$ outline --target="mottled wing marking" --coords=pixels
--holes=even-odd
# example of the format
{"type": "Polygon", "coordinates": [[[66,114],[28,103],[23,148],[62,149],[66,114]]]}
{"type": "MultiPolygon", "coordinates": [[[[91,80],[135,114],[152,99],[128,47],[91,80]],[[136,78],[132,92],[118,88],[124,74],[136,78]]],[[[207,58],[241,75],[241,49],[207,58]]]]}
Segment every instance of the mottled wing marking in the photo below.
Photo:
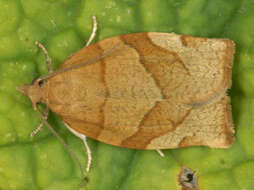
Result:
{"type": "Polygon", "coordinates": [[[99,140],[109,142],[119,145],[125,139],[135,134],[139,130],[139,126],[145,114],[154,106],[156,101],[163,99],[160,90],[157,86],[153,78],[140,63],[140,55],[136,50],[123,43],[123,41],[119,38],[110,39],[110,43],[106,40],[99,43],[102,49],[106,50],[110,48],[111,43],[120,44],[112,55],[107,56],[104,60],[106,67],[106,75],[105,80],[109,93],[104,109],[105,113],[104,129],[98,138],[99,140]]]}
{"type": "MultiPolygon", "coordinates": [[[[160,120],[159,117],[161,117],[160,113],[165,114],[164,110],[160,108],[163,106],[165,110],[165,104],[166,102],[158,102],[155,107],[148,112],[145,116],[140,124],[139,129],[134,135],[124,140],[121,144],[124,147],[133,147],[137,149],[141,149],[148,148],[148,145],[155,139],[168,133],[174,133],[174,132],[184,121],[189,115],[191,113],[192,109],[189,108],[182,112],[186,112],[185,113],[179,120],[175,121],[171,120],[170,113],[167,114],[169,115],[163,115],[165,118],[160,120]]],[[[161,148],[166,148],[162,146],[158,146],[159,150],[161,148]]],[[[169,144],[167,144],[167,147],[169,147],[169,144]]],[[[153,149],[157,149],[155,148],[153,147],[153,149]]]]}
{"type": "Polygon", "coordinates": [[[171,132],[166,133],[155,139],[151,141],[146,148],[149,149],[161,148],[162,149],[166,148],[170,145],[172,147],[184,147],[192,145],[203,145],[212,147],[216,147],[225,148],[230,146],[234,140],[233,133],[234,135],[234,131],[232,127],[232,122],[231,118],[228,113],[225,109],[230,108],[229,101],[227,97],[226,97],[214,104],[209,104],[197,109],[192,109],[191,113],[185,119],[176,129],[173,133],[171,132]]]}
{"type": "MultiPolygon", "coordinates": [[[[175,91],[175,95],[176,93],[179,101],[183,101],[186,103],[193,103],[202,102],[216,95],[218,92],[225,93],[225,89],[230,88],[231,84],[231,67],[233,58],[234,50],[234,45],[231,40],[217,39],[213,39],[194,37],[163,33],[147,33],[153,43],[158,45],[162,48],[172,51],[176,52],[180,58],[185,64],[185,65],[189,70],[192,76],[187,76],[186,80],[185,80],[183,85],[175,91]]],[[[218,96],[218,100],[222,97],[218,96]]]]}

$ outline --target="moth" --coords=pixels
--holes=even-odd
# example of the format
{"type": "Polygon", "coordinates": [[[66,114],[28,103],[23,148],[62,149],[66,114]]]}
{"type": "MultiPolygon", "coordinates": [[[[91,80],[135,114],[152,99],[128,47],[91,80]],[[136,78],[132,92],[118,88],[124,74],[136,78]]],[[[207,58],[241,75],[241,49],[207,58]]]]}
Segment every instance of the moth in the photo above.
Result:
{"type": "MultiPolygon", "coordinates": [[[[230,99],[226,92],[231,86],[231,71],[235,46],[233,41],[226,39],[213,39],[196,37],[167,33],[149,32],[128,34],[108,38],[92,45],[88,45],[71,56],[56,71],[52,71],[50,59],[46,50],[40,43],[36,44],[45,52],[49,74],[36,79],[32,84],[19,87],[19,91],[29,97],[35,109],[41,117],[43,122],[56,136],[60,138],[46,121],[47,111],[43,114],[36,107],[38,103],[43,103],[52,111],[58,114],[68,129],[83,140],[89,155],[87,170],[88,172],[91,161],[91,152],[85,138],[89,137],[108,144],[127,148],[156,150],[192,146],[207,146],[217,148],[226,148],[232,145],[234,138],[234,131],[231,114],[230,99]]],[[[94,16],[94,28],[89,43],[95,34],[97,24],[94,16]]],[[[40,126],[35,132],[39,130],[40,126]]]]}

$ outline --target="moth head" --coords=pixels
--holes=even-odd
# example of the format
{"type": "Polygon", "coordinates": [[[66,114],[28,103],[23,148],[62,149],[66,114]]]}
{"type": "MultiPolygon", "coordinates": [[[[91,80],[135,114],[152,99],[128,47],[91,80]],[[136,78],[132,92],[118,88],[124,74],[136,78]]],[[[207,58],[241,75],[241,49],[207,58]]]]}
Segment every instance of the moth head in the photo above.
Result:
{"type": "Polygon", "coordinates": [[[36,104],[40,103],[42,99],[42,89],[44,85],[45,81],[46,80],[37,79],[32,82],[32,84],[26,85],[24,85],[17,87],[17,90],[21,93],[28,97],[31,101],[34,107],[36,106],[36,104]]]}

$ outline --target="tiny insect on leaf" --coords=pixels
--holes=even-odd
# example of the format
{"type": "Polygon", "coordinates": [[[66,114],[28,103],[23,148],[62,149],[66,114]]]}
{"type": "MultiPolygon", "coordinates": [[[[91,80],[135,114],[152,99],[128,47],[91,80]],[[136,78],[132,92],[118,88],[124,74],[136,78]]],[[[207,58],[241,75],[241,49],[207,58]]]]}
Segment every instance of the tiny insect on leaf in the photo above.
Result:
{"type": "MultiPolygon", "coordinates": [[[[226,93],[227,89],[231,87],[231,70],[234,52],[234,42],[226,39],[210,39],[166,33],[148,32],[115,36],[85,47],[70,57],[54,73],[48,65],[50,73],[37,79],[32,85],[20,86],[18,90],[30,98],[35,109],[38,103],[44,103],[51,110],[59,115],[70,130],[85,141],[86,136],[108,144],[128,148],[157,150],[190,146],[206,146],[220,148],[229,148],[234,141],[234,130],[231,115],[230,100],[226,93]]],[[[41,44],[37,43],[45,53],[49,65],[50,60],[45,49],[41,44]]],[[[41,119],[44,124],[48,125],[45,119],[41,119]]]]}

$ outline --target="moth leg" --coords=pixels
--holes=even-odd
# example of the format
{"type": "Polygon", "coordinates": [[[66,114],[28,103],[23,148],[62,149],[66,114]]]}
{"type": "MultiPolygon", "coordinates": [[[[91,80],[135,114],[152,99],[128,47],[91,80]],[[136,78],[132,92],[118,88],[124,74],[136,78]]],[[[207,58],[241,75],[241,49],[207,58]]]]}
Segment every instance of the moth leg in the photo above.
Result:
{"type": "Polygon", "coordinates": [[[159,149],[156,149],[157,152],[161,157],[165,157],[164,153],[159,149]]]}
{"type": "Polygon", "coordinates": [[[81,139],[82,139],[83,142],[87,153],[88,159],[86,169],[87,172],[89,172],[92,160],[92,155],[91,150],[87,142],[86,136],[80,133],[73,129],[66,123],[64,123],[65,125],[73,134],[81,139]]]}
{"type": "MultiPolygon", "coordinates": [[[[41,121],[38,127],[31,132],[30,136],[32,137],[36,135],[41,129],[43,126],[43,122],[41,121]]],[[[49,109],[47,106],[46,109],[44,111],[43,115],[43,119],[47,120],[48,116],[49,109]]]]}
{"type": "MultiPolygon", "coordinates": [[[[35,45],[36,45],[43,51],[44,55],[45,55],[47,68],[49,73],[52,73],[53,72],[52,63],[48,53],[46,49],[42,44],[37,41],[36,40],[35,45]]],[[[32,132],[30,135],[32,137],[36,135],[41,129],[43,126],[43,122],[41,121],[38,127],[34,130],[32,132]]],[[[43,118],[46,120],[47,120],[49,109],[47,106],[43,114],[43,118]]]]}
{"type": "Polygon", "coordinates": [[[86,136],[83,135],[83,136],[82,140],[85,146],[86,151],[88,156],[88,160],[86,168],[86,171],[89,172],[91,166],[92,156],[90,147],[88,145],[87,141],[86,136]]]}
{"type": "Polygon", "coordinates": [[[81,163],[78,158],[68,145],[67,145],[63,139],[51,126],[44,118],[43,114],[41,114],[41,113],[38,109],[35,103],[33,106],[33,107],[36,112],[37,112],[40,117],[42,121],[46,126],[64,146],[71,155],[72,157],[76,162],[79,165],[81,173],[83,179],[85,179],[85,177],[83,172],[83,168],[81,164],[81,163]]]}
{"type": "Polygon", "coordinates": [[[93,21],[93,27],[92,32],[86,44],[86,46],[90,45],[91,42],[94,38],[96,34],[97,29],[97,25],[96,16],[94,16],[92,17],[93,21]]]}
{"type": "Polygon", "coordinates": [[[36,40],[35,45],[36,45],[42,50],[46,58],[46,62],[47,68],[49,73],[52,73],[53,72],[51,58],[50,58],[48,53],[46,49],[42,44],[37,41],[36,40]]]}

